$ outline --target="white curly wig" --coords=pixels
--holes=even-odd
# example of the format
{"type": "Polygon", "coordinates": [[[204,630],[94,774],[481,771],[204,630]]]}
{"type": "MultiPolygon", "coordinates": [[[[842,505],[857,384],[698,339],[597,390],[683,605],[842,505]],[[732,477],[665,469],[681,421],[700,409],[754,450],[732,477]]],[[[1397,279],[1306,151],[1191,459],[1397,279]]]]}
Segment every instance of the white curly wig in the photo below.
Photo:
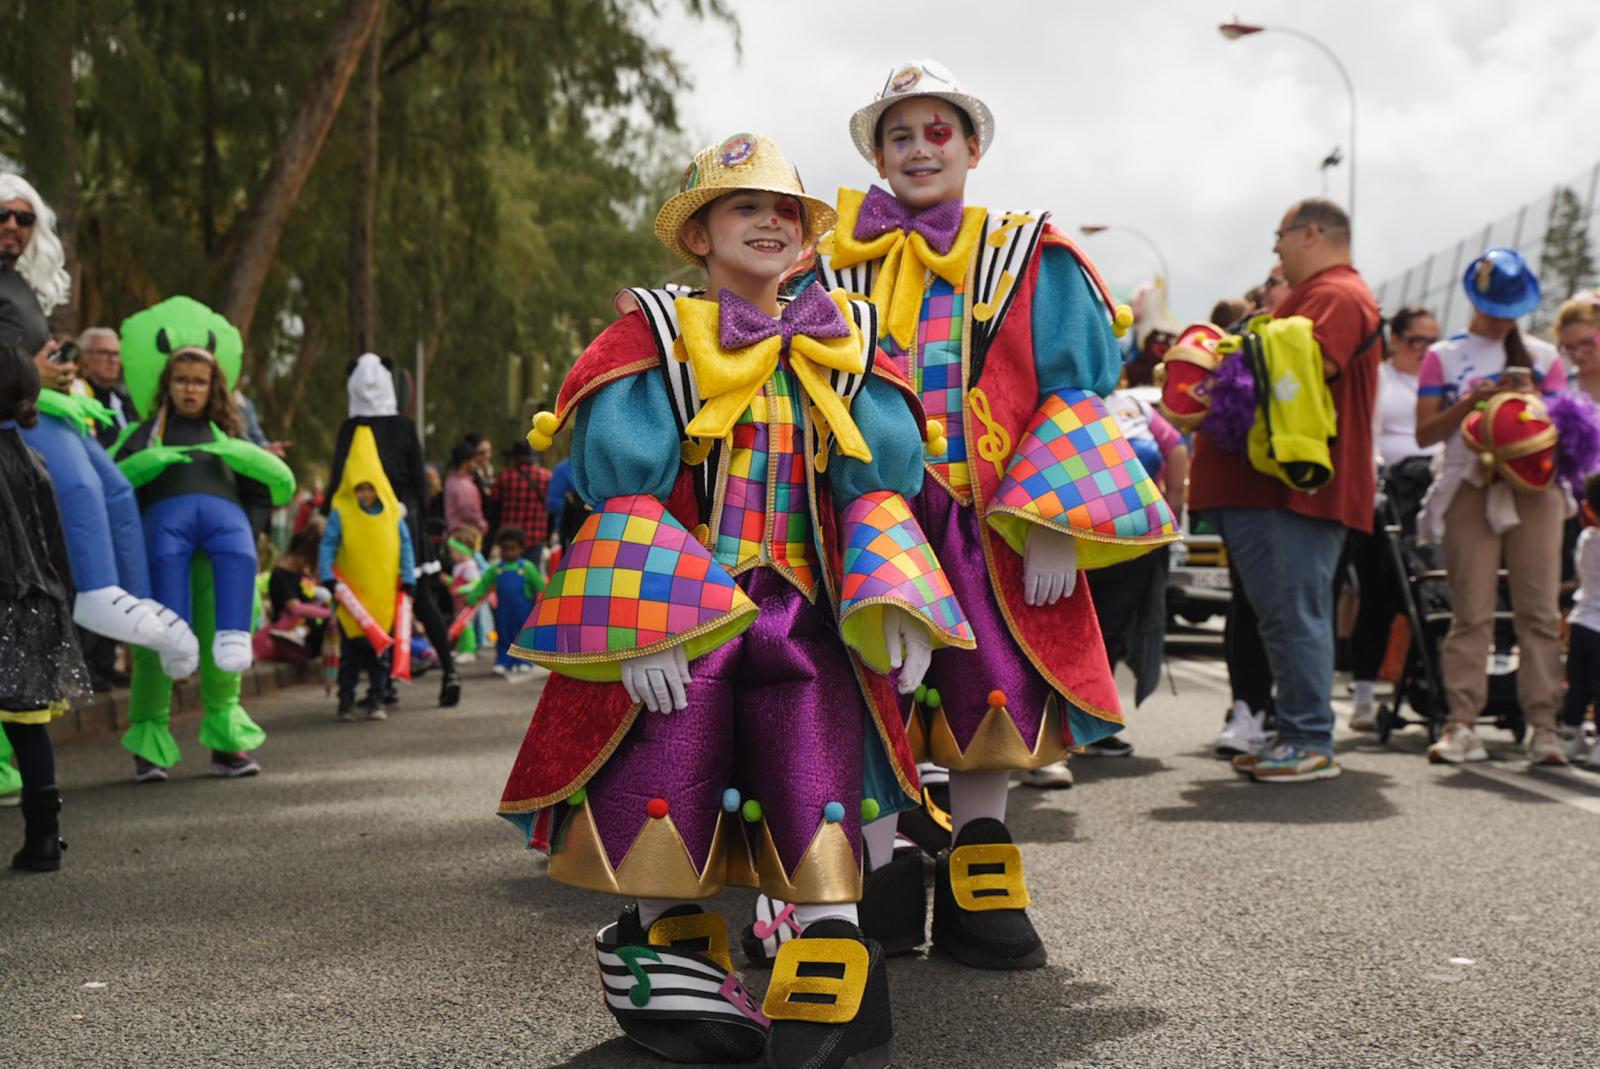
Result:
{"type": "Polygon", "coordinates": [[[36,294],[46,315],[69,299],[72,281],[65,267],[65,251],[55,230],[56,214],[28,181],[14,173],[0,172],[0,202],[21,198],[28,201],[37,216],[31,239],[15,265],[17,271],[36,294]]]}

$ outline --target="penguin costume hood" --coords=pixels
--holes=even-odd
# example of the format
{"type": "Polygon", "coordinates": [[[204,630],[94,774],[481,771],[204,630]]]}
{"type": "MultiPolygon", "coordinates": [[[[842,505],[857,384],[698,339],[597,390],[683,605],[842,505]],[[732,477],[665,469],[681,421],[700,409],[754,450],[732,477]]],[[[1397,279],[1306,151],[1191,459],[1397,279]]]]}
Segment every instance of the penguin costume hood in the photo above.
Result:
{"type": "Polygon", "coordinates": [[[357,428],[369,427],[380,464],[403,510],[410,528],[419,572],[436,570],[435,556],[422,524],[425,509],[424,460],[416,426],[411,419],[399,412],[397,389],[392,362],[374,353],[364,353],[347,364],[348,417],[338,428],[329,475],[329,495],[321,509],[325,516],[331,507],[333,493],[341,484],[357,428]]]}
{"type": "Polygon", "coordinates": [[[348,413],[350,418],[397,416],[399,414],[392,366],[388,360],[370,352],[363,354],[350,364],[347,375],[348,413]]]}

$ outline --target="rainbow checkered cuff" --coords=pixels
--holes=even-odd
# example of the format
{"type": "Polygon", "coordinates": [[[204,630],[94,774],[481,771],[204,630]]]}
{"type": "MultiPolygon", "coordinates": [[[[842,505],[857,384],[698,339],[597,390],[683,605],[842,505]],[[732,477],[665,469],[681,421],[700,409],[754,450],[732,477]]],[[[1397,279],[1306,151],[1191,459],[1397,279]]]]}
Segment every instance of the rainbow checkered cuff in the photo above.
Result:
{"type": "Polygon", "coordinates": [[[639,495],[612,497],[583,524],[513,647],[512,654],[584,681],[618,681],[621,660],[681,645],[692,659],[727,642],[752,624],[758,610],[731,577],[653,496],[639,495]]]}
{"type": "Polygon", "coordinates": [[[1077,537],[1079,567],[1086,570],[1125,561],[1179,537],[1171,511],[1100,396],[1074,387],[1047,394],[1013,455],[989,508],[988,522],[1018,554],[1024,552],[1029,526],[1043,526],[1077,537]]]}
{"type": "Polygon", "coordinates": [[[892,491],[876,491],[862,495],[843,509],[843,574],[840,609],[841,633],[869,667],[881,673],[889,671],[889,659],[883,632],[883,607],[894,605],[918,618],[927,627],[932,645],[974,648],[973,632],[941,566],[903,495],[892,491]]]}

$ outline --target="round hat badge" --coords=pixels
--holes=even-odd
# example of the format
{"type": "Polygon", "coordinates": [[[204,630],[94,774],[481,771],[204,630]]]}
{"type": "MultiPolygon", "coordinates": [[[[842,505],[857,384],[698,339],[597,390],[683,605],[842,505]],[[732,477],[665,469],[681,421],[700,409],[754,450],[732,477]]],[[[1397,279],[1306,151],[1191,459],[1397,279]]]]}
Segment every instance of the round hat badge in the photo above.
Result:
{"type": "Polygon", "coordinates": [[[922,72],[920,68],[915,66],[909,66],[900,70],[891,78],[889,88],[891,93],[897,94],[905,92],[913,87],[921,80],[922,72]]]}
{"type": "Polygon", "coordinates": [[[718,148],[718,160],[725,167],[736,167],[749,162],[756,155],[757,143],[754,135],[747,133],[738,133],[729,138],[718,148]]]}

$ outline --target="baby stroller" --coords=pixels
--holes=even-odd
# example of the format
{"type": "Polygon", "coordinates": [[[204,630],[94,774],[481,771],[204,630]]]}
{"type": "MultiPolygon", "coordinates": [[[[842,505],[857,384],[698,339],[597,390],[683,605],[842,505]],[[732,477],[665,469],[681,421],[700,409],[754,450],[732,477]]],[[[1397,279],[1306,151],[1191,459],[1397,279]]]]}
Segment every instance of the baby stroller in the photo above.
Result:
{"type": "MultiPolygon", "coordinates": [[[[1396,624],[1408,645],[1396,685],[1394,703],[1380,705],[1376,717],[1378,741],[1386,743],[1394,730],[1416,723],[1426,726],[1430,743],[1435,741],[1449,717],[1438,652],[1454,616],[1440,546],[1418,544],[1415,521],[1432,477],[1428,459],[1415,456],[1388,468],[1380,481],[1375,532],[1385,542],[1392,580],[1398,583],[1405,625],[1396,624]],[[1408,703],[1417,718],[1409,720],[1403,713],[1408,703]]],[[[1506,573],[1501,569],[1487,701],[1480,717],[1509,732],[1518,744],[1526,737],[1527,723],[1517,698],[1515,637],[1505,584],[1506,573]]]]}

